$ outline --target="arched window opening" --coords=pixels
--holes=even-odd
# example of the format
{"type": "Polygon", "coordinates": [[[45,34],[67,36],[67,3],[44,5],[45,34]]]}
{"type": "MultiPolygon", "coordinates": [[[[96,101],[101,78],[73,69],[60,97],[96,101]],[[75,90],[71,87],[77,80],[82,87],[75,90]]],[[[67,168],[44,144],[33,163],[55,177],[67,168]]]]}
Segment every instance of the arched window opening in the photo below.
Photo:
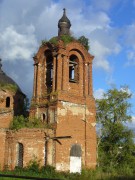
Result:
{"type": "Polygon", "coordinates": [[[46,81],[47,91],[49,94],[52,90],[52,86],[53,74],[53,57],[51,52],[50,51],[46,51],[45,53],[46,59],[46,81]]]}
{"type": "Polygon", "coordinates": [[[44,112],[42,115],[41,113],[41,118],[42,122],[45,122],[46,120],[46,114],[44,112]]]}
{"type": "Polygon", "coordinates": [[[19,167],[23,167],[23,160],[24,148],[22,143],[18,143],[17,146],[17,166],[19,167]]]}
{"type": "Polygon", "coordinates": [[[74,83],[78,82],[79,78],[78,65],[78,60],[77,56],[73,55],[71,55],[69,61],[69,82],[73,82],[74,83]]]}
{"type": "Polygon", "coordinates": [[[6,100],[6,107],[10,107],[10,97],[7,97],[6,100]]]}

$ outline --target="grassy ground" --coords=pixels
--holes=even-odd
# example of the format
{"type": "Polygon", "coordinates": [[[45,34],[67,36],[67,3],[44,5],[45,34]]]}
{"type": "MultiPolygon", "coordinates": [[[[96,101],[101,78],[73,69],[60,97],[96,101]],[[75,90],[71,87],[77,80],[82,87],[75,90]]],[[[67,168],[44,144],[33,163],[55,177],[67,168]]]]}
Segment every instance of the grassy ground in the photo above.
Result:
{"type": "MultiPolygon", "coordinates": [[[[102,170],[98,169],[94,170],[96,171],[87,170],[83,170],[81,174],[73,174],[61,172],[56,172],[53,167],[47,166],[49,167],[38,169],[34,167],[33,168],[17,169],[13,171],[8,171],[0,172],[0,174],[9,174],[21,176],[36,177],[46,178],[51,179],[70,180],[135,180],[135,174],[128,172],[123,173],[113,172],[103,172],[102,170]]],[[[0,177],[0,180],[18,180],[15,178],[10,178],[0,177]]],[[[18,179],[20,180],[20,178],[18,179]]]]}

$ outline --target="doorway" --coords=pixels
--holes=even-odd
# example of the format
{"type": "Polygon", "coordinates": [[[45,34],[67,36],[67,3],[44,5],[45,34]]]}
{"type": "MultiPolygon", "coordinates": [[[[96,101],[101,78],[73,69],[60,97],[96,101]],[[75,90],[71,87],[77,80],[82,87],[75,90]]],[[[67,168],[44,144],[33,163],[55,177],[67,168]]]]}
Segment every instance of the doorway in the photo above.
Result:
{"type": "Polygon", "coordinates": [[[81,147],[79,144],[75,144],[73,145],[72,146],[70,152],[70,173],[81,173],[81,165],[82,163],[81,160],[82,162],[81,158],[82,154],[81,147]]]}

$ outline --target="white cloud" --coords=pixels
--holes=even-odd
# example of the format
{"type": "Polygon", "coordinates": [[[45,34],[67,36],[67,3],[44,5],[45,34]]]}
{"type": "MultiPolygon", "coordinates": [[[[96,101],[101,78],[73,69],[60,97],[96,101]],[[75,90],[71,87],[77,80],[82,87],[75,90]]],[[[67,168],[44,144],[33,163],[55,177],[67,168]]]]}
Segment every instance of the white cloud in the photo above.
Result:
{"type": "Polygon", "coordinates": [[[9,60],[13,61],[18,59],[27,60],[31,60],[33,54],[37,46],[37,42],[35,36],[33,32],[34,32],[34,28],[32,25],[28,27],[27,26],[28,32],[27,34],[20,34],[20,33],[16,31],[16,29],[12,26],[6,28],[5,31],[0,34],[0,43],[1,41],[0,48],[1,55],[5,60],[9,60]]]}
{"type": "Polygon", "coordinates": [[[135,116],[132,116],[132,120],[134,124],[135,122],[135,116]]]}
{"type": "MultiPolygon", "coordinates": [[[[62,15],[62,11],[61,10],[61,14],[59,8],[57,4],[52,4],[49,6],[44,7],[43,11],[40,14],[37,20],[37,31],[40,33],[40,38],[44,39],[45,38],[51,38],[53,36],[57,36],[58,32],[58,28],[57,25],[59,16],[60,18],[59,13],[62,15]],[[41,28],[38,29],[38,27],[39,27],[41,28]],[[42,34],[42,38],[41,36],[42,34]]],[[[39,37],[39,34],[38,35],[39,37]]]]}
{"type": "Polygon", "coordinates": [[[111,8],[112,2],[115,0],[109,0],[111,1],[105,0],[100,0],[100,4],[98,1],[93,0],[93,5],[94,3],[95,8],[105,10],[109,10],[111,8]]]}
{"type": "Polygon", "coordinates": [[[127,53],[127,57],[128,61],[127,60],[126,65],[135,65],[135,45],[134,41],[135,43],[135,38],[134,34],[135,30],[135,23],[131,23],[133,24],[127,26],[125,29],[125,34],[124,34],[126,42],[126,47],[129,49],[125,52],[127,53]]]}
{"type": "Polygon", "coordinates": [[[121,1],[122,0],[100,0],[100,4],[99,1],[92,0],[93,4],[93,6],[97,9],[101,9],[105,11],[111,10],[110,9],[121,1]]]}
{"type": "Polygon", "coordinates": [[[132,94],[130,89],[127,87],[129,86],[125,87],[121,87],[120,90],[129,94],[132,94]]]}
{"type": "Polygon", "coordinates": [[[104,30],[109,28],[110,26],[110,21],[111,23],[110,19],[106,13],[102,11],[99,11],[95,13],[94,9],[90,7],[88,8],[87,9],[87,15],[85,15],[86,11],[84,14],[78,11],[74,17],[74,12],[71,12],[72,22],[73,25],[72,28],[75,33],[76,34],[80,34],[80,35],[84,34],[88,35],[95,30],[100,29],[104,29],[104,30]]]}
{"type": "Polygon", "coordinates": [[[94,64],[95,66],[103,69],[107,71],[111,70],[110,69],[109,63],[106,58],[106,56],[108,53],[109,49],[106,47],[102,45],[97,41],[90,43],[92,44],[92,48],[93,52],[95,55],[95,59],[94,64]]]}
{"type": "Polygon", "coordinates": [[[102,30],[97,30],[93,31],[90,35],[90,43],[91,53],[94,54],[95,58],[94,63],[95,67],[104,69],[106,71],[111,72],[112,68],[108,60],[108,57],[113,54],[117,54],[121,51],[121,47],[119,43],[117,41],[117,34],[115,34],[115,30],[114,30],[110,29],[106,31],[102,30]]]}
{"type": "Polygon", "coordinates": [[[94,91],[94,95],[95,99],[102,99],[103,97],[104,92],[105,93],[104,89],[100,89],[102,88],[98,89],[94,91]]]}
{"type": "Polygon", "coordinates": [[[108,73],[105,79],[106,82],[109,87],[114,88],[116,87],[115,80],[113,77],[113,69],[111,73],[110,71],[109,75],[108,73]]]}
{"type": "Polygon", "coordinates": [[[131,49],[127,51],[127,56],[128,62],[127,60],[126,65],[130,65],[129,66],[131,65],[135,65],[135,49],[131,49]]]}
{"type": "Polygon", "coordinates": [[[132,23],[132,24],[126,27],[125,32],[125,36],[127,44],[133,47],[134,49],[135,47],[135,42],[134,44],[135,40],[134,34],[135,30],[135,23],[132,23]]]}
{"type": "Polygon", "coordinates": [[[132,121],[130,122],[125,123],[129,128],[134,130],[135,124],[135,116],[132,116],[132,121]]]}

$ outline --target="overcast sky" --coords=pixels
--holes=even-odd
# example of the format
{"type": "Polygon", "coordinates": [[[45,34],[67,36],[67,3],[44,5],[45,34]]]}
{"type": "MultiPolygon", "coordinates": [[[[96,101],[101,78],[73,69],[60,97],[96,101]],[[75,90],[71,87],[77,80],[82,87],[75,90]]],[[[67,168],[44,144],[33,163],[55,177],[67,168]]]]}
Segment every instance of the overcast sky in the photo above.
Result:
{"type": "Polygon", "coordinates": [[[33,84],[33,56],[37,51],[42,39],[49,39],[53,36],[57,36],[58,32],[58,26],[57,28],[58,21],[62,16],[63,12],[63,8],[67,8],[67,15],[70,20],[72,25],[71,30],[73,35],[77,37],[84,35],[89,38],[90,46],[90,53],[95,56],[93,67],[93,85],[95,97],[101,98],[103,92],[110,88],[114,87],[119,88],[123,85],[128,85],[130,90],[133,95],[131,102],[133,106],[132,111],[133,118],[135,122],[135,0],[0,0],[0,56],[3,62],[3,70],[18,83],[24,93],[29,97],[31,96],[33,84]]]}

